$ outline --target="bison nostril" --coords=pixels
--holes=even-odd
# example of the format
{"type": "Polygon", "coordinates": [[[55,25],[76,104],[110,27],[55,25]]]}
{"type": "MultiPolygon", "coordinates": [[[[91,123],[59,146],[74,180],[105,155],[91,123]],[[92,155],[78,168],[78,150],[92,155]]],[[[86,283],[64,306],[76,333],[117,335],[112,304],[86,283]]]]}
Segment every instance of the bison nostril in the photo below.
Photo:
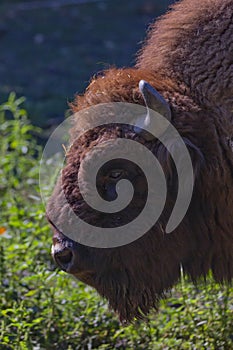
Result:
{"type": "Polygon", "coordinates": [[[58,258],[61,263],[66,264],[70,263],[72,259],[73,254],[72,253],[71,251],[65,251],[65,252],[63,251],[59,256],[58,254],[58,258]]]}
{"type": "Polygon", "coordinates": [[[66,271],[70,265],[73,259],[73,252],[69,248],[65,248],[61,250],[54,251],[53,255],[56,262],[62,269],[66,271]]]}

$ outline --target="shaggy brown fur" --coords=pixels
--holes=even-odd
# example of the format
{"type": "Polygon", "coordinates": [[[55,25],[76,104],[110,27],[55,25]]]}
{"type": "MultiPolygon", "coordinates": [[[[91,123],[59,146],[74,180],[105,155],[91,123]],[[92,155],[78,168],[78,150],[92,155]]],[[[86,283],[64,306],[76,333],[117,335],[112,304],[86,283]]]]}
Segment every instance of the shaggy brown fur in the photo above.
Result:
{"type": "Polygon", "coordinates": [[[228,106],[232,111],[233,79],[233,70],[232,66],[233,48],[232,40],[233,24],[233,19],[232,0],[209,0],[197,1],[183,0],[173,6],[172,10],[152,25],[147,41],[138,56],[137,68],[142,68],[151,67],[152,70],[161,72],[166,76],[185,84],[196,101],[207,104],[211,106],[216,103],[217,105],[226,104],[226,98],[229,104],[228,106]]]}
{"type": "MultiPolygon", "coordinates": [[[[153,25],[145,45],[139,53],[137,67],[129,69],[111,69],[94,78],[83,96],[77,96],[72,106],[74,112],[104,102],[126,102],[143,104],[143,100],[138,88],[138,83],[142,79],[148,82],[161,93],[169,103],[172,111],[172,123],[181,135],[190,152],[193,163],[195,176],[195,184],[193,196],[188,212],[180,225],[172,234],[164,234],[164,229],[176,199],[177,177],[168,151],[157,140],[147,141],[125,126],[105,126],[90,131],[80,138],[76,139],[79,121],[74,126],[71,133],[73,146],[67,156],[67,162],[62,175],[62,186],[70,205],[80,217],[94,225],[113,227],[118,225],[116,214],[106,216],[89,208],[83,200],[78,190],[77,177],[81,160],[87,152],[106,139],[121,137],[132,139],[142,143],[151,150],[163,166],[168,181],[168,197],[164,211],[156,225],[140,239],[128,245],[110,249],[100,249],[87,247],[70,240],[56,229],[56,222],[52,222],[53,212],[58,212],[59,221],[63,218],[64,209],[60,204],[60,192],[56,187],[47,209],[47,215],[54,230],[54,245],[59,244],[72,250],[72,263],[66,270],[78,278],[96,288],[98,292],[109,300],[109,304],[119,314],[121,321],[130,321],[135,317],[139,318],[148,313],[151,308],[157,307],[158,301],[180,278],[180,265],[194,282],[201,277],[205,278],[210,268],[217,282],[230,282],[233,277],[233,235],[232,222],[233,200],[233,109],[232,105],[233,97],[233,0],[184,0],[174,5],[172,10],[153,25]]],[[[137,201],[122,214],[122,223],[132,220],[133,212],[140,211],[140,199],[143,199],[143,191],[139,191],[137,201]]],[[[134,184],[141,184],[141,190],[145,188],[142,174],[138,174],[134,184]]],[[[179,143],[175,140],[170,140],[170,148],[179,148],[179,143]]]]}

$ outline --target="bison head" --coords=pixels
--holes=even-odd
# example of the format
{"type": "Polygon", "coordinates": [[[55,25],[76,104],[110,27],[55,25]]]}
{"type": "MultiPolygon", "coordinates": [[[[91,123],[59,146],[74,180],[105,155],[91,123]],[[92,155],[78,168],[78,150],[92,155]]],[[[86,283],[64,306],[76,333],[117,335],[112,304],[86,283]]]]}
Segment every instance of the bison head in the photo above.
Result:
{"type": "MultiPolygon", "coordinates": [[[[190,207],[185,217],[172,234],[165,233],[165,228],[176,201],[178,187],[176,168],[167,150],[159,141],[150,134],[143,131],[143,123],[150,123],[149,109],[156,110],[168,119],[175,119],[177,115],[184,115],[183,106],[171,107],[163,97],[147,83],[141,81],[138,90],[135,86],[130,93],[137,96],[137,103],[146,105],[148,110],[143,119],[139,119],[137,126],[133,127],[123,124],[111,124],[95,128],[83,134],[80,138],[76,139],[74,126],[72,145],[67,155],[66,164],[50,199],[47,209],[47,216],[54,232],[52,253],[55,260],[61,269],[93,287],[104,297],[108,299],[110,307],[118,313],[121,321],[131,321],[134,317],[141,318],[147,314],[151,308],[157,308],[158,302],[165,294],[179,279],[181,265],[194,278],[207,271],[209,267],[203,267],[203,259],[209,247],[209,238],[203,234],[201,248],[199,242],[201,237],[195,232],[197,219],[194,208],[196,203],[195,193],[190,207]],[[142,169],[135,163],[121,157],[108,161],[99,171],[96,178],[96,187],[100,196],[111,203],[117,196],[116,190],[119,180],[126,179],[131,183],[134,189],[133,197],[130,203],[123,209],[115,213],[105,213],[92,208],[86,203],[80,192],[78,182],[78,172],[82,172],[80,176],[88,192],[88,175],[80,170],[83,158],[88,158],[88,153],[98,147],[95,156],[100,158],[106,153],[105,140],[125,139],[132,140],[148,148],[159,161],[165,174],[167,185],[167,195],[164,210],[155,224],[141,237],[128,244],[123,244],[117,247],[98,248],[85,245],[68,237],[69,221],[68,206],[79,217],[84,221],[96,227],[106,228],[112,228],[124,225],[130,222],[141,213],[147,200],[148,184],[142,169]],[[65,227],[65,233],[61,228],[65,227]]],[[[191,156],[194,167],[194,173],[197,173],[201,163],[202,156],[197,146],[192,143],[190,139],[183,137],[191,156]]],[[[120,87],[115,83],[114,87],[109,88],[109,94],[124,94],[124,84],[120,87]]],[[[175,148],[179,156],[179,144],[174,140],[167,140],[171,150],[175,148]]],[[[122,101],[119,96],[116,100],[111,97],[112,101],[122,101]]],[[[89,164],[94,160],[90,157],[89,164]]],[[[99,90],[96,88],[96,97],[99,90]]],[[[182,153],[179,158],[182,162],[182,153]]]]}

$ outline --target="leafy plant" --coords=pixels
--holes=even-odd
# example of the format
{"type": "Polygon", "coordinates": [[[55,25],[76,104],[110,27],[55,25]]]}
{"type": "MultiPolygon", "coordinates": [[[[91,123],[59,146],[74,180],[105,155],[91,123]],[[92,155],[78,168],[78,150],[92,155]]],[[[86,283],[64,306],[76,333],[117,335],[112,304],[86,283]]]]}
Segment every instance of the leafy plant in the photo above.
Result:
{"type": "Polygon", "coordinates": [[[44,207],[40,200],[38,178],[41,149],[31,134],[40,131],[31,125],[27,117],[27,113],[22,107],[24,98],[17,98],[13,92],[7,102],[0,106],[0,203],[1,207],[0,230],[0,349],[23,349],[140,349],[233,349],[233,326],[232,313],[233,287],[216,285],[210,277],[206,285],[201,284],[195,287],[184,278],[172,292],[172,296],[161,302],[160,313],[152,314],[147,322],[122,327],[116,318],[108,309],[106,302],[98,296],[94,290],[73,279],[62,272],[57,271],[50,257],[51,235],[50,230],[44,218],[44,207]]]}

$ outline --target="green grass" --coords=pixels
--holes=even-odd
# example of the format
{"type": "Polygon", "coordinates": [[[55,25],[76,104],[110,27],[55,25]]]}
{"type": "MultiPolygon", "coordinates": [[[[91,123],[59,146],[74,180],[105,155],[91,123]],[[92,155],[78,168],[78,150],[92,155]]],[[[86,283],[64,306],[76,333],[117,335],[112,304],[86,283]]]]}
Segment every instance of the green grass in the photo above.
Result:
{"type": "MultiPolygon", "coordinates": [[[[30,119],[39,126],[47,126],[48,120],[59,119],[63,117],[63,111],[68,108],[67,100],[71,101],[77,92],[82,93],[86,87],[92,75],[112,65],[121,66],[128,66],[134,63],[135,54],[139,47],[139,42],[144,39],[146,29],[153,18],[163,13],[171,1],[167,0],[159,1],[153,0],[149,6],[141,0],[111,0],[94,3],[88,2],[83,4],[53,8],[40,7],[35,10],[17,10],[17,6],[25,0],[0,0],[0,36],[1,48],[0,71],[0,103],[4,102],[10,91],[15,91],[20,95],[27,96],[27,108],[30,112],[30,119]]],[[[39,0],[40,4],[55,2],[47,0],[39,0]]]]}
{"type": "Polygon", "coordinates": [[[202,285],[195,287],[183,278],[181,282],[166,301],[161,302],[160,312],[156,314],[152,312],[148,322],[137,322],[133,325],[122,327],[114,315],[108,309],[106,301],[100,298],[95,291],[56,269],[50,257],[51,233],[44,217],[44,207],[40,200],[38,180],[39,162],[42,151],[31,135],[40,132],[29,123],[26,111],[22,108],[23,98],[18,99],[11,93],[7,102],[0,106],[0,205],[1,209],[0,224],[0,291],[0,349],[71,349],[204,349],[233,349],[233,288],[218,286],[210,278],[206,286],[202,285]]]}

